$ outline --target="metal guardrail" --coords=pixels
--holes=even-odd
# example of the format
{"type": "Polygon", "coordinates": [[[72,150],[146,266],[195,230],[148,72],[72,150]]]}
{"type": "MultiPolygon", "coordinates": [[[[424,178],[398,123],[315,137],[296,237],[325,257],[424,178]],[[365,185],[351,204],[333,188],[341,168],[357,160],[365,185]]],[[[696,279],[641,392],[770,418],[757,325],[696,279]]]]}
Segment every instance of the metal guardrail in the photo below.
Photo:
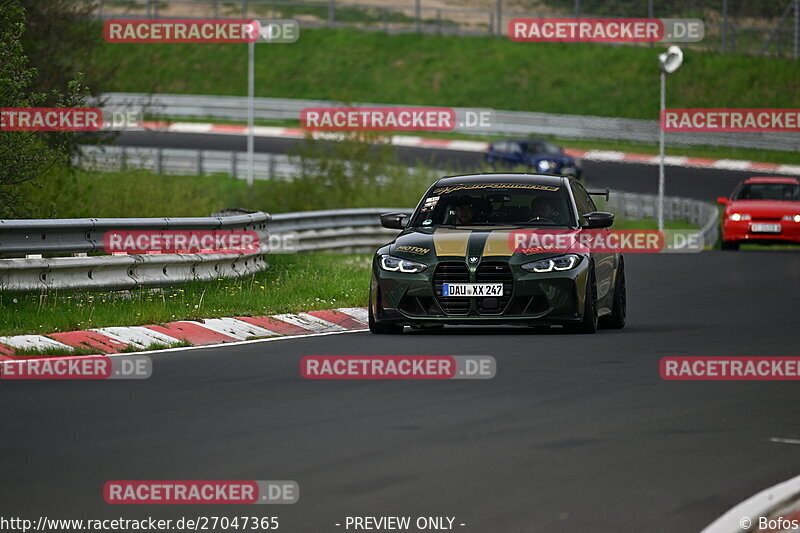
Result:
{"type": "MultiPolygon", "coordinates": [[[[221,174],[247,180],[247,169],[248,161],[246,152],[187,149],[172,149],[144,147],[82,145],[80,153],[73,157],[73,163],[80,168],[102,171],[121,170],[128,168],[138,168],[150,170],[158,174],[185,175],[204,175],[221,174]]],[[[298,175],[300,168],[288,155],[256,152],[254,156],[254,179],[272,180],[270,179],[287,180],[298,175]]]]}
{"type": "MultiPolygon", "coordinates": [[[[205,280],[244,276],[263,270],[268,266],[263,256],[268,253],[325,251],[345,253],[370,252],[390,241],[398,232],[380,227],[379,214],[390,212],[412,213],[409,208],[363,208],[303,212],[273,215],[258,213],[225,217],[142,219],[98,219],[0,220],[0,256],[28,254],[23,258],[0,258],[0,288],[11,290],[88,289],[128,289],[140,287],[173,285],[190,280],[205,280]],[[260,251],[250,254],[163,254],[86,256],[87,253],[101,252],[103,232],[111,230],[201,230],[235,229],[256,231],[259,235],[260,251]],[[287,236],[291,237],[291,250],[282,250],[274,245],[287,236]],[[79,257],[42,257],[55,254],[79,254],[79,257]]],[[[701,227],[706,246],[713,246],[718,238],[718,213],[715,206],[693,199],[665,197],[664,220],[686,220],[701,227]]],[[[655,217],[657,197],[650,195],[613,191],[605,207],[623,218],[634,219],[655,217]]]]}
{"type": "MultiPolygon", "coordinates": [[[[497,110],[493,112],[493,124],[489,127],[456,127],[454,131],[474,135],[506,135],[511,136],[548,135],[578,139],[604,139],[656,143],[659,138],[659,124],[657,120],[649,120],[497,110]]],[[[174,94],[106,93],[98,100],[110,108],[127,108],[133,111],[166,118],[221,119],[246,122],[247,118],[246,97],[174,94]]],[[[800,151],[800,134],[767,132],[709,133],[667,132],[667,143],[673,145],[702,145],[771,150],[800,151]]],[[[299,120],[301,110],[308,107],[348,106],[385,106],[390,104],[358,103],[345,104],[331,101],[259,97],[254,99],[255,118],[259,120],[299,120]]],[[[467,108],[455,108],[458,116],[467,108]]]]}
{"type": "MultiPolygon", "coordinates": [[[[694,199],[675,197],[664,197],[664,221],[687,221],[701,228],[705,247],[713,247],[719,238],[719,211],[715,205],[694,199]]],[[[639,220],[649,218],[656,218],[658,197],[654,195],[634,193],[619,191],[611,191],[609,199],[604,208],[622,218],[633,220],[639,220]]]]}
{"type": "Polygon", "coordinates": [[[269,238],[266,225],[271,215],[262,213],[225,217],[122,219],[34,219],[0,220],[0,256],[26,256],[0,259],[0,288],[11,290],[87,289],[130,289],[139,287],[172,285],[191,280],[205,280],[243,276],[268,268],[263,255],[268,251],[269,238]],[[230,253],[95,255],[86,254],[103,253],[103,235],[109,230],[120,231],[150,230],[155,231],[178,230],[239,230],[257,232],[259,239],[259,251],[252,253],[230,253]]]}

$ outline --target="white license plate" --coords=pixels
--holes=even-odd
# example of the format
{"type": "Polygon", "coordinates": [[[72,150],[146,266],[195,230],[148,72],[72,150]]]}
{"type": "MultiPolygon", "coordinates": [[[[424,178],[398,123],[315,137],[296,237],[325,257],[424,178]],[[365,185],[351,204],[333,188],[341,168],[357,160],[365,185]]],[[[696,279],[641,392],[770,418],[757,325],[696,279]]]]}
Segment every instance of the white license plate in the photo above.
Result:
{"type": "Polygon", "coordinates": [[[751,224],[751,231],[755,233],[781,233],[781,224],[756,223],[751,224]]]}
{"type": "Polygon", "coordinates": [[[442,287],[442,296],[449,297],[498,297],[503,295],[503,283],[474,284],[468,283],[444,283],[442,287]]]}

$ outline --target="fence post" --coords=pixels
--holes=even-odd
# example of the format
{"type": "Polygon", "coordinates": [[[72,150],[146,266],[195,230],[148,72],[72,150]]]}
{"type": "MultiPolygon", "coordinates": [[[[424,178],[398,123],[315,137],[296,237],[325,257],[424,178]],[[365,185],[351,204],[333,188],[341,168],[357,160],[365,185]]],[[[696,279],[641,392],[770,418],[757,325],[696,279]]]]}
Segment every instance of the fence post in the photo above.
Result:
{"type": "Polygon", "coordinates": [[[269,155],[268,170],[268,175],[270,180],[273,180],[275,177],[275,168],[276,166],[275,157],[274,153],[269,155]]]}
{"type": "Polygon", "coordinates": [[[160,146],[156,150],[156,173],[160,175],[161,174],[163,169],[162,165],[163,165],[162,159],[163,155],[163,150],[160,146]]]}
{"type": "Polygon", "coordinates": [[[496,7],[496,13],[497,11],[496,19],[497,29],[496,33],[496,37],[501,37],[503,32],[502,21],[502,14],[503,10],[502,5],[502,0],[497,0],[496,7]]]}
{"type": "Polygon", "coordinates": [[[441,9],[437,9],[436,22],[437,20],[437,32],[440,36],[442,33],[442,20],[441,9]]]}
{"type": "Polygon", "coordinates": [[[248,0],[242,0],[242,18],[247,18],[248,12],[249,11],[248,6],[248,0]]]}
{"type": "Polygon", "coordinates": [[[146,0],[146,18],[149,19],[151,18],[151,0],[146,0]]]}
{"type": "Polygon", "coordinates": [[[213,0],[213,8],[214,18],[216,19],[220,18],[219,17],[218,0],[213,0]]]}
{"type": "Polygon", "coordinates": [[[580,0],[574,0],[574,14],[575,18],[579,18],[580,16],[580,0]]]}
{"type": "Polygon", "coordinates": [[[421,0],[415,0],[415,18],[416,30],[418,33],[421,32],[421,0]]]}
{"type": "Polygon", "coordinates": [[[231,152],[231,177],[234,179],[238,179],[237,172],[238,172],[237,167],[237,158],[238,152],[233,151],[235,152],[231,152]]]}
{"type": "Polygon", "coordinates": [[[794,37],[793,58],[796,62],[800,57],[800,0],[794,0],[794,37]]]}
{"type": "Polygon", "coordinates": [[[127,170],[127,148],[123,145],[121,152],[120,169],[124,171],[125,170],[127,170]]]}
{"type": "Polygon", "coordinates": [[[489,15],[488,34],[490,35],[494,35],[496,29],[495,27],[494,16],[494,12],[490,11],[489,10],[489,15]]]}
{"type": "Polygon", "coordinates": [[[328,0],[328,16],[327,23],[329,27],[333,26],[335,22],[335,0],[328,0]]]}
{"type": "Polygon", "coordinates": [[[198,150],[197,161],[197,172],[198,176],[202,176],[203,174],[203,152],[202,150],[198,150]]]}
{"type": "Polygon", "coordinates": [[[388,17],[387,8],[383,7],[385,8],[382,8],[382,15],[383,31],[387,33],[388,33],[388,17]]]}
{"type": "Polygon", "coordinates": [[[727,0],[722,0],[723,21],[722,26],[722,49],[721,51],[723,54],[727,53],[727,44],[728,22],[728,4],[727,0]]]}

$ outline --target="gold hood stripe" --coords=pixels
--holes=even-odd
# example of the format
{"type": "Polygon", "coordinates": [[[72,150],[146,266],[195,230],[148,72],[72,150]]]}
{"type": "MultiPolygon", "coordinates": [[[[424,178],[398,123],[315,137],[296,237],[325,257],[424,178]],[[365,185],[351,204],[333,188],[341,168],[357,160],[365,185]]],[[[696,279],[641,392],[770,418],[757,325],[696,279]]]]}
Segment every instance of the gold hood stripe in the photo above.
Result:
{"type": "Polygon", "coordinates": [[[500,230],[501,231],[492,231],[489,235],[484,245],[483,253],[483,257],[492,256],[510,256],[514,254],[509,244],[509,238],[512,232],[500,230]]]}
{"type": "Polygon", "coordinates": [[[442,229],[437,229],[434,233],[433,238],[435,251],[437,256],[454,256],[465,257],[467,254],[468,243],[472,231],[442,229]]]}

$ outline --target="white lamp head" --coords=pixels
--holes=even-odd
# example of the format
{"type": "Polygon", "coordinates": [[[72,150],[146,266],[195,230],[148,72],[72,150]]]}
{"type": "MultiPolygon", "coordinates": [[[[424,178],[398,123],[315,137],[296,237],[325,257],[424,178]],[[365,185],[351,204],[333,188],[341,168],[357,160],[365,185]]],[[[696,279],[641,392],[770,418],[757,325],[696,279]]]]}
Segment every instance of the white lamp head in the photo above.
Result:
{"type": "Polygon", "coordinates": [[[673,73],[680,67],[683,61],[683,53],[680,47],[673,45],[668,48],[666,52],[659,55],[658,57],[660,66],[663,71],[668,74],[673,73]]]}

